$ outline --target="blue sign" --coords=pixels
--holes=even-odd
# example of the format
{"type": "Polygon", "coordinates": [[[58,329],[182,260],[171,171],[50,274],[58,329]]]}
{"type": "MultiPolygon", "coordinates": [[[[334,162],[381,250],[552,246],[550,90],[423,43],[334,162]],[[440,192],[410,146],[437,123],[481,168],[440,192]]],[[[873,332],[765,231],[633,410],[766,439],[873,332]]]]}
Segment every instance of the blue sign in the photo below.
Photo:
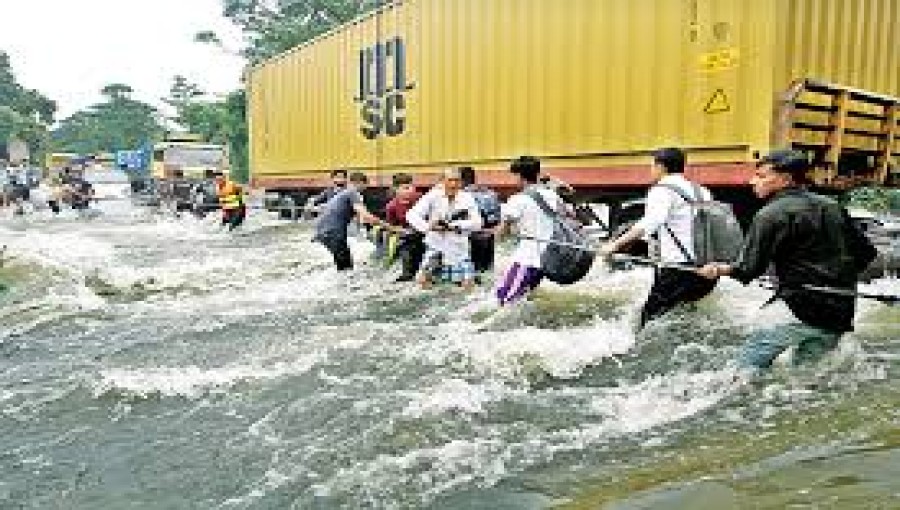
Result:
{"type": "Polygon", "coordinates": [[[129,173],[142,173],[149,170],[150,160],[150,151],[145,148],[140,149],[120,151],[115,152],[115,163],[116,167],[129,173]]]}

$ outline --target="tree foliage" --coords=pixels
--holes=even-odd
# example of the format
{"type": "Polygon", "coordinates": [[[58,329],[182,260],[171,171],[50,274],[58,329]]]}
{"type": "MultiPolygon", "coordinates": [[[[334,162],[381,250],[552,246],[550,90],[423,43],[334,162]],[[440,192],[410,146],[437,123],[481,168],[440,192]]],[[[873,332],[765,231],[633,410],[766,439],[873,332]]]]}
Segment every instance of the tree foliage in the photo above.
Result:
{"type": "Polygon", "coordinates": [[[105,101],[78,112],[60,122],[59,126],[52,132],[52,142],[55,149],[61,151],[83,153],[111,152],[118,150],[133,149],[147,142],[159,139],[164,130],[159,121],[159,112],[152,106],[131,98],[132,88],[125,84],[113,83],[101,88],[105,101]]]}
{"type": "MultiPolygon", "coordinates": [[[[223,14],[241,29],[245,37],[246,46],[243,52],[251,63],[255,63],[280,53],[309,40],[337,26],[350,21],[385,3],[385,0],[223,0],[223,14]]],[[[197,41],[220,44],[219,39],[214,33],[207,31],[197,34],[197,41]]]]}
{"type": "MultiPolygon", "coordinates": [[[[240,53],[252,65],[312,39],[339,25],[350,21],[384,4],[387,0],[222,0],[223,15],[241,29],[244,36],[245,47],[240,53]]],[[[176,77],[167,102],[178,111],[177,122],[188,130],[202,135],[211,141],[228,142],[233,177],[245,182],[249,173],[246,93],[243,89],[230,93],[224,101],[212,102],[203,99],[201,91],[181,77],[176,77]]],[[[230,53],[215,32],[207,30],[196,34],[195,40],[200,43],[215,45],[230,53]]]]}
{"type": "Polygon", "coordinates": [[[876,213],[900,212],[900,190],[893,189],[882,187],[865,187],[855,189],[846,196],[848,206],[864,209],[876,213]]]}
{"type": "Polygon", "coordinates": [[[24,140],[30,147],[36,157],[45,148],[47,139],[47,126],[52,123],[57,107],[56,103],[34,90],[26,88],[19,84],[14,74],[9,57],[5,52],[0,51],[0,145],[4,145],[11,136],[24,140]]]}
{"type": "Polygon", "coordinates": [[[162,100],[174,109],[176,114],[171,120],[190,133],[198,134],[207,142],[228,145],[233,178],[246,181],[248,173],[248,162],[245,96],[242,90],[233,92],[224,99],[213,100],[198,86],[190,82],[184,77],[179,75],[174,77],[169,96],[162,100]]]}

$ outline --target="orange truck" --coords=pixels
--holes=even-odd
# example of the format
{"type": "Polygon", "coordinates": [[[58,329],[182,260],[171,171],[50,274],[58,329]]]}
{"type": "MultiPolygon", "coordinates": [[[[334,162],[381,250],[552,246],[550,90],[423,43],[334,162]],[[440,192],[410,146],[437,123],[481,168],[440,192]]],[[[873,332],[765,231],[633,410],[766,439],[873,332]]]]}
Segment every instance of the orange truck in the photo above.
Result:
{"type": "Polygon", "coordinates": [[[522,153],[539,156],[550,174],[572,184],[584,199],[618,202],[643,194],[649,182],[648,154],[660,146],[677,145],[689,151],[689,177],[717,189],[721,197],[738,202],[749,196],[746,181],[760,155],[772,147],[792,147],[807,151],[816,168],[816,181],[822,188],[837,191],[860,185],[897,183],[900,174],[900,0],[399,0],[248,70],[251,180],[279,202],[299,202],[326,184],[329,170],[341,168],[366,172],[383,188],[397,172],[412,173],[422,187],[431,184],[445,166],[474,166],[481,181],[502,189],[512,185],[506,170],[509,161],[522,153]]]}

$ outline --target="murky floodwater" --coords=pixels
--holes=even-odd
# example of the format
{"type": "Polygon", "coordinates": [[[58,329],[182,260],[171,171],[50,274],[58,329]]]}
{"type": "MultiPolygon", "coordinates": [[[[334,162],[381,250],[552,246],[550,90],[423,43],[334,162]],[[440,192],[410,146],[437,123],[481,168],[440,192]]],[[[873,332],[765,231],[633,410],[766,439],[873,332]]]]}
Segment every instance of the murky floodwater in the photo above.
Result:
{"type": "MultiPolygon", "coordinates": [[[[309,228],[255,215],[237,236],[219,231],[214,222],[166,217],[121,206],[97,218],[0,218],[0,239],[12,257],[0,271],[0,508],[222,508],[576,508],[653,509],[802,508],[900,508],[900,337],[900,309],[864,302],[857,332],[847,337],[838,353],[813,368],[778,368],[763,378],[746,380],[729,363],[750,330],[788,318],[778,306],[759,310],[768,292],[727,282],[698,309],[655,324],[637,339],[630,331],[633,313],[650,283],[647,270],[608,273],[599,266],[584,284],[565,289],[548,287],[533,303],[496,314],[487,292],[466,295],[444,289],[427,292],[392,283],[393,275],[373,265],[342,276],[331,270],[327,252],[309,243],[309,228]]],[[[878,290],[900,292],[898,281],[877,282],[878,290]]],[[[362,241],[354,246],[359,260],[370,250],[362,241]]]]}

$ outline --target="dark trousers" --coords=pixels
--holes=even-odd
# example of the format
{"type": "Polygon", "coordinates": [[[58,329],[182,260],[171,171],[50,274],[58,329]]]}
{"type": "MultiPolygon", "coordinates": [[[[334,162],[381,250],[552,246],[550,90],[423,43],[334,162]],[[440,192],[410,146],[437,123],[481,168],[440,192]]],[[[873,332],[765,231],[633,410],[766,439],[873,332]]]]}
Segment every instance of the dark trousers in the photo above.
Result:
{"type": "Polygon", "coordinates": [[[222,225],[228,225],[230,231],[240,226],[244,222],[246,215],[246,210],[245,206],[241,206],[234,209],[227,209],[223,210],[222,221],[222,225]]]}
{"type": "Polygon", "coordinates": [[[409,235],[404,236],[398,249],[398,253],[401,263],[402,271],[399,280],[412,280],[415,276],[422,262],[426,248],[423,235],[418,233],[414,233],[409,235]]]}
{"type": "Polygon", "coordinates": [[[338,271],[343,271],[353,269],[353,262],[352,257],[346,237],[340,238],[325,237],[315,238],[320,243],[327,248],[332,255],[334,260],[335,266],[338,271]]]}
{"type": "Polygon", "coordinates": [[[654,282],[642,310],[639,324],[642,329],[646,323],[663,315],[678,305],[698,301],[712,292],[716,285],[716,281],[707,279],[693,273],[671,269],[663,268],[656,271],[654,282]]]}
{"type": "Polygon", "coordinates": [[[492,269],[494,264],[495,250],[494,236],[486,234],[475,234],[470,237],[470,252],[473,265],[476,272],[483,272],[492,269]]]}

